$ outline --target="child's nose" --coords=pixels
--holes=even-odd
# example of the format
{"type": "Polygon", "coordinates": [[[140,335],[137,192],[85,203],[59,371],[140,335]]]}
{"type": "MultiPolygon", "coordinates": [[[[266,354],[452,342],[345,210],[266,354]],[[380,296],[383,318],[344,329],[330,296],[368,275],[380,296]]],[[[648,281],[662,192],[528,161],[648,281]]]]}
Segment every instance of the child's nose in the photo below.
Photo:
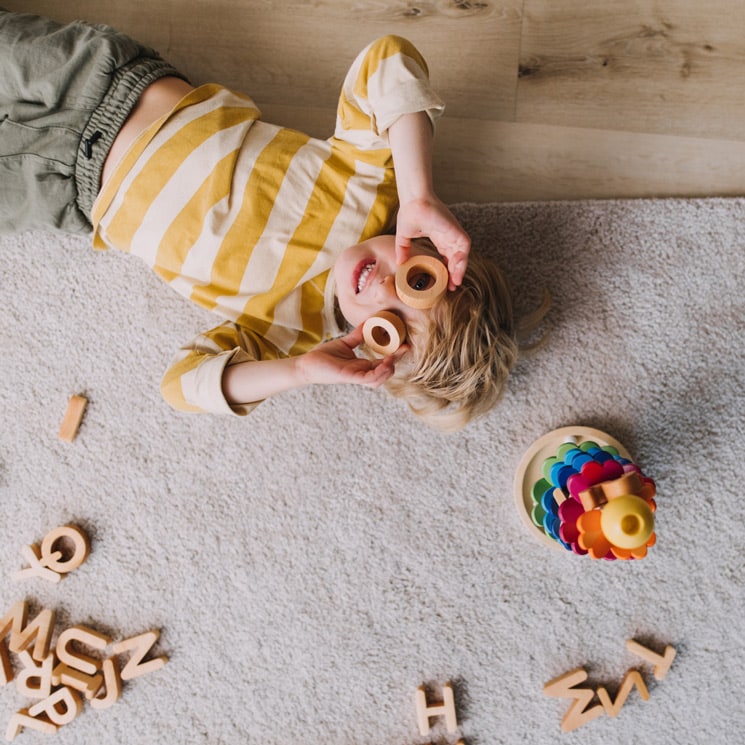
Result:
{"type": "Polygon", "coordinates": [[[387,302],[397,297],[395,286],[395,278],[393,274],[385,274],[380,278],[376,289],[379,297],[383,302],[387,302]]]}

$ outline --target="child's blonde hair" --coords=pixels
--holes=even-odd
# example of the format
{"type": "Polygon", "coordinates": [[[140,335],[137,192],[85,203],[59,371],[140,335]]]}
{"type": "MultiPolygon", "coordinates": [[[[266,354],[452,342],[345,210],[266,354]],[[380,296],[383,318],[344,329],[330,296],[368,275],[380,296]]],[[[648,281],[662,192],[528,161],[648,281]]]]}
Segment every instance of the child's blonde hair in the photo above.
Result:
{"type": "Polygon", "coordinates": [[[518,357],[518,351],[536,346],[523,344],[524,339],[537,327],[548,309],[549,302],[547,294],[542,305],[518,324],[514,319],[512,297],[506,278],[494,261],[471,253],[462,285],[455,291],[449,292],[431,309],[428,327],[414,330],[409,339],[411,351],[396,367],[396,375],[386,384],[391,395],[406,399],[413,412],[435,428],[444,431],[454,431],[493,408],[503,394],[506,381],[518,357]]]}

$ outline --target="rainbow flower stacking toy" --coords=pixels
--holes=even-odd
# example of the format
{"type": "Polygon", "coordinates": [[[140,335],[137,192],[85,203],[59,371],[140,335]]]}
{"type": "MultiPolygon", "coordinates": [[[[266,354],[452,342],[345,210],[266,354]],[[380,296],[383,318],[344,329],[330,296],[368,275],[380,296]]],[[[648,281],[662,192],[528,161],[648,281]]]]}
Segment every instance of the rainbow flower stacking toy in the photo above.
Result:
{"type": "Polygon", "coordinates": [[[515,497],[521,516],[531,531],[546,543],[596,559],[643,559],[655,541],[654,520],[656,486],[653,480],[647,477],[631,459],[624,447],[602,431],[585,427],[565,427],[549,433],[535,442],[522,458],[515,477],[515,497]]]}

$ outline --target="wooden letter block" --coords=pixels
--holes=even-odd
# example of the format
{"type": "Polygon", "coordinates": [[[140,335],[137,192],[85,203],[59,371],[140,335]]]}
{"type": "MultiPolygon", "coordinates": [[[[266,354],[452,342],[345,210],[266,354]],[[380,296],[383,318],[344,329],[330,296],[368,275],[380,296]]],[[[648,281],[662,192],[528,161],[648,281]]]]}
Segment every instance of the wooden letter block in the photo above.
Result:
{"type": "Polygon", "coordinates": [[[561,725],[562,731],[569,732],[597,718],[603,714],[603,706],[599,704],[589,708],[588,706],[594,697],[594,690],[587,688],[574,688],[580,683],[585,681],[589,676],[583,668],[576,668],[550,681],[544,685],[544,694],[551,697],[575,699],[563,717],[561,725]]]}
{"type": "Polygon", "coordinates": [[[70,667],[63,663],[61,663],[54,668],[52,676],[52,682],[55,686],[60,685],[64,685],[83,693],[86,699],[92,699],[98,692],[103,684],[103,676],[99,673],[95,675],[89,675],[80,671],[70,667]]]}
{"type": "Polygon", "coordinates": [[[87,404],[87,400],[84,396],[74,395],[69,399],[68,406],[59,430],[58,437],[65,442],[71,442],[74,440],[80,425],[87,404]]]}
{"type": "Polygon", "coordinates": [[[103,661],[103,671],[105,694],[95,697],[90,700],[91,707],[95,709],[106,709],[113,705],[120,697],[122,688],[118,662],[116,658],[109,658],[103,661]]]}
{"type": "Polygon", "coordinates": [[[41,546],[41,558],[45,567],[61,574],[66,574],[77,568],[86,561],[90,553],[90,544],[87,534],[77,526],[67,525],[55,528],[44,537],[41,546]],[[72,555],[63,558],[62,552],[54,550],[56,544],[63,539],[69,540],[73,546],[72,555]]]}
{"type": "Polygon", "coordinates": [[[10,639],[9,650],[15,654],[25,651],[34,641],[33,658],[38,662],[42,662],[48,656],[54,624],[55,612],[50,609],[43,609],[32,622],[27,623],[27,601],[17,601],[0,621],[0,641],[10,632],[10,639]]]}
{"type": "Polygon", "coordinates": [[[44,717],[37,717],[29,716],[29,709],[22,709],[13,714],[9,722],[6,732],[6,740],[11,741],[20,733],[23,728],[29,728],[47,734],[55,734],[59,727],[44,717]]]}
{"type": "MultiPolygon", "coordinates": [[[[13,576],[14,579],[19,580],[38,577],[54,583],[59,583],[62,578],[60,574],[46,567],[45,560],[42,556],[39,547],[35,545],[21,547],[21,552],[23,556],[29,564],[28,567],[17,572],[13,576]]],[[[62,556],[61,552],[55,552],[54,559],[60,559],[62,556]]]]}
{"type": "Polygon", "coordinates": [[[14,674],[7,647],[4,641],[0,638],[0,686],[4,686],[13,680],[14,674]]]}
{"type": "Polygon", "coordinates": [[[643,700],[649,700],[649,695],[648,690],[640,673],[636,670],[629,670],[624,677],[616,697],[615,701],[611,701],[610,697],[607,691],[604,687],[598,687],[597,694],[607,715],[612,718],[617,716],[634,686],[636,686],[643,700]]]}
{"type": "Polygon", "coordinates": [[[52,723],[61,726],[68,724],[76,718],[82,710],[82,702],[78,695],[72,690],[66,687],[62,687],[53,693],[47,698],[34,705],[28,709],[29,714],[35,717],[42,713],[46,715],[52,723]]]}
{"type": "Polygon", "coordinates": [[[20,550],[30,566],[14,574],[14,579],[24,579],[34,577],[39,577],[49,581],[57,583],[62,579],[61,575],[68,573],[80,566],[88,558],[90,551],[90,542],[85,532],[76,526],[72,525],[66,525],[55,528],[45,536],[40,547],[33,545],[24,547],[20,550]],[[72,551],[64,554],[54,548],[62,540],[67,540],[72,546],[72,551]]]}
{"type": "Polygon", "coordinates": [[[664,679],[676,655],[676,650],[670,645],[666,646],[664,653],[660,655],[642,645],[634,640],[628,640],[626,646],[629,651],[654,665],[653,673],[655,678],[660,681],[664,679]]]}
{"type": "Polygon", "coordinates": [[[117,643],[113,647],[114,654],[120,654],[132,650],[133,654],[121,671],[121,680],[126,681],[157,670],[163,667],[168,660],[167,656],[161,656],[142,663],[144,658],[159,638],[160,632],[155,629],[117,643]]]}
{"type": "Polygon", "coordinates": [[[37,666],[29,653],[25,651],[19,654],[23,667],[16,680],[16,686],[19,693],[27,698],[36,699],[44,699],[51,695],[54,661],[54,655],[49,654],[42,663],[37,666]],[[32,685],[32,680],[38,680],[38,684],[32,685]]]}
{"type": "Polygon", "coordinates": [[[84,626],[78,625],[69,628],[61,633],[57,639],[56,652],[59,661],[80,672],[94,677],[99,670],[102,661],[80,653],[74,653],[68,649],[68,645],[73,641],[81,643],[98,650],[103,650],[112,641],[109,637],[84,626]]]}
{"type": "Polygon", "coordinates": [[[416,701],[417,715],[419,731],[421,735],[427,735],[430,731],[430,727],[429,720],[434,717],[444,716],[447,730],[450,734],[457,730],[457,719],[455,707],[453,690],[451,683],[445,683],[442,688],[443,694],[443,703],[430,706],[427,705],[426,690],[424,686],[420,686],[416,692],[416,701]]]}

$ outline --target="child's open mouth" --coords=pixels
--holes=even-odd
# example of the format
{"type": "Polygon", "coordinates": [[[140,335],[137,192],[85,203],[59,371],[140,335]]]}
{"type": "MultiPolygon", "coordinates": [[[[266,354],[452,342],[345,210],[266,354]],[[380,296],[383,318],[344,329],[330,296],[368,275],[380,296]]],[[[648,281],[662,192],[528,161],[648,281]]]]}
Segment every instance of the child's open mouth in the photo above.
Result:
{"type": "Polygon", "coordinates": [[[376,263],[374,259],[366,259],[359,264],[355,272],[355,276],[353,280],[353,285],[355,288],[355,293],[358,294],[364,290],[375,267],[376,263]]]}

